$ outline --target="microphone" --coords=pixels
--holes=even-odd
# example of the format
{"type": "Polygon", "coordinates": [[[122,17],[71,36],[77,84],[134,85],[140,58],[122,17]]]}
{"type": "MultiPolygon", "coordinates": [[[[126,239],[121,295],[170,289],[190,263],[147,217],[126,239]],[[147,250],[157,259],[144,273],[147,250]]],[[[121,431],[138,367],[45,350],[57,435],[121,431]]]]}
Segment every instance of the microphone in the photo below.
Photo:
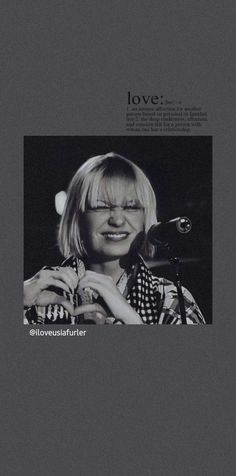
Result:
{"type": "Polygon", "coordinates": [[[165,222],[160,222],[155,225],[152,225],[147,234],[147,238],[150,243],[154,245],[157,245],[161,243],[167,243],[172,236],[177,233],[185,234],[189,233],[192,227],[191,220],[186,217],[178,217],[165,222]]]}

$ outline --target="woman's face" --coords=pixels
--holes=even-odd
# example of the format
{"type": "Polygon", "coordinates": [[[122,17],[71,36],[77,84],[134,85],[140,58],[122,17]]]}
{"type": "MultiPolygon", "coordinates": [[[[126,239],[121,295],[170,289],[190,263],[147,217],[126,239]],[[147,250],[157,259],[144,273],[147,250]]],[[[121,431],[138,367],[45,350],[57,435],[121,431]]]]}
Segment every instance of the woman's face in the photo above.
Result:
{"type": "Polygon", "coordinates": [[[125,197],[114,197],[112,204],[101,190],[98,196],[97,202],[95,206],[89,208],[83,215],[83,227],[82,234],[85,247],[89,256],[102,260],[111,259],[117,259],[126,256],[129,252],[132,244],[136,238],[144,229],[144,211],[138,201],[135,190],[133,185],[128,185],[125,197]]]}

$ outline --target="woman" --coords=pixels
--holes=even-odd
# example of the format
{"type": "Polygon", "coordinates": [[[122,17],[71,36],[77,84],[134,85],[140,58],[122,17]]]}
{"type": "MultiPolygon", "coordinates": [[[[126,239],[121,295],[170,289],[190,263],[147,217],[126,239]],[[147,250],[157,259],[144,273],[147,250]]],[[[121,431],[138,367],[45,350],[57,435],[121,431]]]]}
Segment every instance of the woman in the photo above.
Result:
{"type": "MultiPolygon", "coordinates": [[[[152,225],[157,223],[155,194],[149,181],[141,169],[130,161],[114,153],[109,153],[91,158],[80,167],[72,179],[68,190],[66,203],[59,229],[58,241],[61,252],[66,259],[60,267],[50,268],[46,267],[24,283],[24,302],[26,323],[82,324],[181,324],[177,292],[172,282],[153,276],[142,258],[154,256],[155,248],[146,240],[147,232],[152,225]]],[[[190,293],[183,288],[187,320],[187,324],[205,324],[204,318],[190,293]]]]}

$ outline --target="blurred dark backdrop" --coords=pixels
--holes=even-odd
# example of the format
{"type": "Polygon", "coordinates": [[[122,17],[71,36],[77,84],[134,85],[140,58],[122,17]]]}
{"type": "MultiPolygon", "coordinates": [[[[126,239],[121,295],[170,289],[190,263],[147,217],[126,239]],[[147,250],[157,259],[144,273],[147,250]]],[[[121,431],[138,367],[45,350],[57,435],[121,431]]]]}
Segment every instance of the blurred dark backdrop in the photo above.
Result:
{"type": "MultiPolygon", "coordinates": [[[[191,291],[199,305],[208,323],[212,323],[212,138],[208,136],[167,136],[163,137],[147,136],[138,137],[134,136],[26,136],[24,143],[24,175],[25,179],[24,190],[24,205],[25,279],[30,277],[45,265],[59,265],[63,258],[58,249],[56,240],[57,228],[60,218],[55,209],[55,193],[66,189],[72,176],[81,164],[90,157],[112,151],[127,157],[141,167],[149,178],[157,195],[158,216],[161,221],[179,216],[189,216],[193,226],[190,234],[177,236],[173,244],[174,253],[181,257],[182,283],[191,291]]],[[[166,259],[165,252],[160,250],[158,256],[149,264],[155,274],[173,279],[172,271],[166,259]]]]}

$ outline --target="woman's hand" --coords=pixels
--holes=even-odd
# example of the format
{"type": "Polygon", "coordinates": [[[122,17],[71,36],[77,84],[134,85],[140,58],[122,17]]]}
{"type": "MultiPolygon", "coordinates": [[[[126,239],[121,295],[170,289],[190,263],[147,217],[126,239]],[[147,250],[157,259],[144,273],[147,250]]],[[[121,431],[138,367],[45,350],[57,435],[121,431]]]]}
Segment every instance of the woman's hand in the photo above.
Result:
{"type": "MultiPolygon", "coordinates": [[[[135,310],[129,305],[116,286],[112,278],[109,276],[91,271],[86,271],[79,283],[79,288],[81,289],[90,288],[101,296],[114,317],[115,318],[122,321],[126,324],[143,324],[141,317],[137,314],[135,310]]],[[[79,306],[74,310],[74,314],[77,315],[82,313],[82,307],[87,309],[86,304],[85,306],[79,306]]],[[[93,306],[95,310],[96,303],[89,306],[93,306]]]]}
{"type": "Polygon", "coordinates": [[[71,314],[75,313],[72,305],[64,296],[60,295],[53,291],[47,289],[52,286],[68,293],[73,293],[78,284],[78,276],[72,268],[68,267],[52,267],[54,268],[40,270],[35,276],[24,282],[24,306],[31,306],[33,305],[46,306],[50,304],[61,304],[71,314]]]}

